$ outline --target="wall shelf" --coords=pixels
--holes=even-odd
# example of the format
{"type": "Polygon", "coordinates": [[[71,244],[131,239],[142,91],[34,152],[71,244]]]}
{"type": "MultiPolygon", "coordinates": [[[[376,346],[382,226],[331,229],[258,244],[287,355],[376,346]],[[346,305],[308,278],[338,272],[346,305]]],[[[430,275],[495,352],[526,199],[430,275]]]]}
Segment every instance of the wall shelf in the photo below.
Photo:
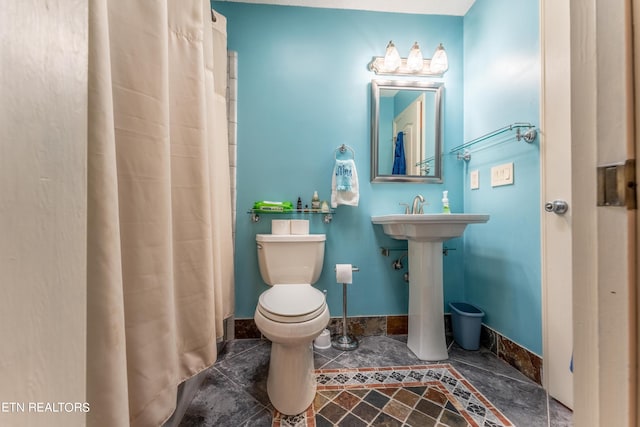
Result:
{"type": "Polygon", "coordinates": [[[297,209],[282,211],[276,211],[262,210],[250,209],[247,213],[251,215],[252,222],[256,223],[260,221],[261,215],[273,215],[282,216],[286,215],[294,217],[303,217],[309,215],[323,215],[323,222],[326,224],[330,223],[332,219],[332,215],[336,212],[333,208],[328,211],[326,211],[307,209],[297,209]]]}
{"type": "Polygon", "coordinates": [[[534,125],[530,123],[518,122],[503,127],[494,131],[474,139],[451,149],[449,152],[454,153],[458,152],[458,157],[458,160],[462,160],[469,161],[471,158],[471,154],[468,149],[470,147],[477,144],[509,131],[516,131],[515,137],[517,141],[523,140],[528,143],[534,142],[537,136],[537,131],[534,125]],[[528,129],[524,132],[520,131],[523,129],[528,129]],[[464,153],[459,153],[462,149],[464,153]]]}

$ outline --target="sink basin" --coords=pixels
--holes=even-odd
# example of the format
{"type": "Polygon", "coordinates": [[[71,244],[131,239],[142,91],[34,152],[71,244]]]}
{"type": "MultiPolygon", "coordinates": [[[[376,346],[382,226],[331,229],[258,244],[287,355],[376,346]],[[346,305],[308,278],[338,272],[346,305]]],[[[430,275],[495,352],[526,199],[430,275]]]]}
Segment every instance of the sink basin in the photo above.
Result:
{"type": "Polygon", "coordinates": [[[379,224],[383,226],[383,231],[392,238],[403,240],[430,241],[442,241],[461,236],[468,224],[477,223],[486,223],[489,219],[489,215],[485,214],[391,214],[387,215],[371,216],[372,224],[379,224]]]}
{"type": "Polygon", "coordinates": [[[408,240],[409,282],[408,331],[407,346],[419,359],[430,361],[444,360],[448,358],[444,325],[444,313],[442,253],[443,241],[461,236],[468,224],[488,222],[490,215],[482,214],[391,214],[371,217],[372,223],[382,225],[384,232],[392,238],[403,240],[408,240]]]}

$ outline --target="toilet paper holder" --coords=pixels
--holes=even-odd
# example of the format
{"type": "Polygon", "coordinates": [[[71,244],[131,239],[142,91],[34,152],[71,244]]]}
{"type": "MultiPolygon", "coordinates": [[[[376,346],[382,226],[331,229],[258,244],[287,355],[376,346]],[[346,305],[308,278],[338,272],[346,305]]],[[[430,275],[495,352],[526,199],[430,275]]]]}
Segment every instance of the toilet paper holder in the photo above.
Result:
{"type": "MultiPolygon", "coordinates": [[[[352,266],[352,271],[355,272],[359,272],[359,268],[356,266],[352,266]]],[[[334,271],[336,271],[336,269],[334,266],[334,271]]]]}
{"type": "MultiPolygon", "coordinates": [[[[343,283],[343,308],[342,331],[342,335],[334,337],[331,342],[332,347],[338,349],[338,350],[349,351],[355,350],[358,346],[358,340],[354,336],[347,334],[347,283],[343,283]]],[[[352,272],[360,272],[359,268],[355,266],[352,266],[352,272]]]]}

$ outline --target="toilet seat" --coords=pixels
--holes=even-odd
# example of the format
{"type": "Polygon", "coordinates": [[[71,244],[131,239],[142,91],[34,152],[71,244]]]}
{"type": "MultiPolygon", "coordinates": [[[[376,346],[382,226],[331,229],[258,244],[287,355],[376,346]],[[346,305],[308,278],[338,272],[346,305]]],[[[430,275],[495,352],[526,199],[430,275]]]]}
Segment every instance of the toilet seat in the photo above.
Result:
{"type": "Polygon", "coordinates": [[[313,287],[309,284],[288,284],[284,285],[275,285],[260,295],[257,308],[265,317],[271,320],[283,323],[295,323],[304,322],[318,317],[324,310],[326,306],[325,297],[324,293],[313,287]]]}

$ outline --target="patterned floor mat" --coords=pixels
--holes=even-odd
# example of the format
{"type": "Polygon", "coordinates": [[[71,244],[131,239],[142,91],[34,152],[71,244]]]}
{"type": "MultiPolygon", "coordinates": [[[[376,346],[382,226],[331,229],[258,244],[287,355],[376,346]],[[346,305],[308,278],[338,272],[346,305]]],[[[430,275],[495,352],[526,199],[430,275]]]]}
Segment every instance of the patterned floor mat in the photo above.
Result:
{"type": "Polygon", "coordinates": [[[418,427],[439,426],[510,427],[514,425],[457,371],[449,364],[346,369],[321,369],[315,371],[318,385],[315,400],[308,410],[301,414],[289,416],[274,412],[273,427],[314,427],[337,426],[361,427],[370,426],[413,426],[418,427]]]}

